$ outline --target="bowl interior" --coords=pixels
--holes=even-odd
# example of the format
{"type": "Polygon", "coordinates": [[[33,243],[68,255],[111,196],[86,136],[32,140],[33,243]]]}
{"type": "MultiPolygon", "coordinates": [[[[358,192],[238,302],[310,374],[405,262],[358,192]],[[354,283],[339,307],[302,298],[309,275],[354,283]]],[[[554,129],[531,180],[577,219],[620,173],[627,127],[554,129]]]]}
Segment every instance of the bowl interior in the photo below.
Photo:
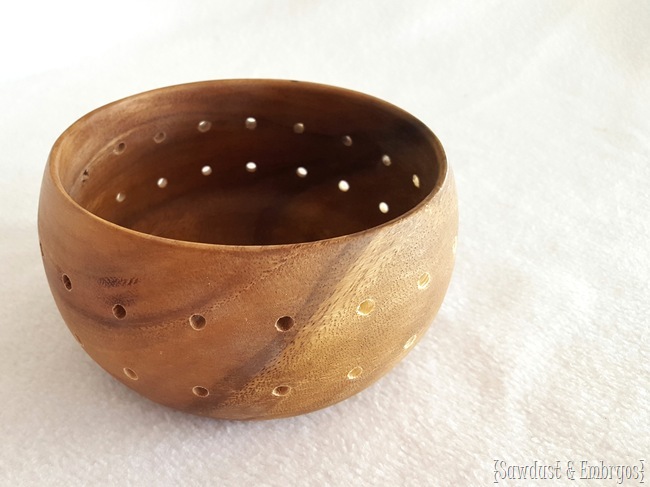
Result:
{"type": "Polygon", "coordinates": [[[384,223],[411,210],[436,188],[444,174],[444,158],[435,137],[421,122],[398,108],[374,98],[347,90],[301,82],[244,80],[200,83],[161,89],[121,100],[96,110],[73,125],[56,143],[51,159],[57,180],[76,203],[99,217],[137,231],[178,240],[237,245],[260,245],[308,242],[355,233],[384,223]]]}

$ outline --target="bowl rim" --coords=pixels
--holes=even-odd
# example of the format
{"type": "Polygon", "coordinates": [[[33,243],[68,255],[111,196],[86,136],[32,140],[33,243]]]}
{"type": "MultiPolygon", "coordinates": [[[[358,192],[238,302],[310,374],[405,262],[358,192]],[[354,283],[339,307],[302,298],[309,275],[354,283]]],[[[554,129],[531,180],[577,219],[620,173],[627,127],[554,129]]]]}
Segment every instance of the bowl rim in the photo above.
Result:
{"type": "Polygon", "coordinates": [[[368,236],[400,224],[429,204],[438,194],[448,181],[449,169],[446,154],[440,141],[430,128],[415,116],[400,107],[377,97],[355,90],[327,84],[289,79],[263,78],[228,78],[176,84],[148,90],[115,100],[96,108],[79,118],[61,133],[50,150],[46,165],[46,171],[53,185],[66,202],[82,214],[111,231],[116,231],[133,238],[148,240],[156,243],[205,250],[213,249],[245,251],[255,251],[279,249],[289,249],[332,244],[368,236]],[[60,176],[63,164],[59,155],[60,147],[71,132],[91,118],[97,113],[117,104],[133,99],[179,88],[199,88],[205,86],[236,84],[256,84],[272,86],[290,86],[295,83],[300,83],[313,89],[362,98],[380,107],[401,113],[421,127],[423,135],[431,145],[438,163],[438,176],[434,185],[428,194],[412,208],[385,222],[356,232],[318,240],[280,244],[230,244],[199,242],[169,238],[150,234],[119,225],[96,215],[75,201],[65,189],[60,176]]]}

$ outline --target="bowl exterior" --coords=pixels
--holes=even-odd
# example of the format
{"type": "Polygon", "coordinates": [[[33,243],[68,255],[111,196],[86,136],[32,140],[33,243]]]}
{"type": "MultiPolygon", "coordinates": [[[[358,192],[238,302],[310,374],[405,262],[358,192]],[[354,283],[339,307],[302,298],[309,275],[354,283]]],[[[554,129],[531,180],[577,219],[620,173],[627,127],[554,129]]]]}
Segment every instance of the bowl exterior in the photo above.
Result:
{"type": "Polygon", "coordinates": [[[408,353],[433,321],[446,293],[454,264],[458,221],[456,195],[452,171],[447,169],[436,191],[410,212],[381,226],[360,233],[315,242],[272,246],[240,246],[199,244],[156,237],[129,230],[100,219],[79,206],[64,192],[49,161],[42,184],[38,220],[39,235],[44,266],[53,297],[67,326],[87,353],[113,377],[151,400],[186,412],[218,418],[255,419],[291,416],[325,407],[351,396],[376,381],[408,353]]]}

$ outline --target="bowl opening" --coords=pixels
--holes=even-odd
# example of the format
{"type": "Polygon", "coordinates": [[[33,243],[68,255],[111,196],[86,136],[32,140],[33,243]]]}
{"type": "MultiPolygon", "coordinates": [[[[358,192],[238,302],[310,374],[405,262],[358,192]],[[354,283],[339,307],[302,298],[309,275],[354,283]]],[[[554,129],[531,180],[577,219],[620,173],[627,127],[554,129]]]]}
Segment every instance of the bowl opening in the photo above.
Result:
{"type": "Polygon", "coordinates": [[[55,177],[74,202],[99,217],[132,230],[177,240],[234,245],[268,245],[315,241],[360,232],[397,218],[416,207],[442,184],[446,170],[444,155],[436,138],[421,122],[397,107],[367,95],[322,85],[284,81],[232,80],[181,85],[140,94],[102,107],[79,120],[62,135],[52,152],[51,162],[55,177]]]}

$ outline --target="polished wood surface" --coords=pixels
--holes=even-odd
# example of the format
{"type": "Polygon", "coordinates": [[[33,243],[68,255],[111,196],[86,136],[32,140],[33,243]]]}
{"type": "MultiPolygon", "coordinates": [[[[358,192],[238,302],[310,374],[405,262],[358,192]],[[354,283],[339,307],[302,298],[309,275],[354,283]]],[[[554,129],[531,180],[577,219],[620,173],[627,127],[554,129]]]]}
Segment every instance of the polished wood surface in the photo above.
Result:
{"type": "Polygon", "coordinates": [[[324,407],[346,398],[373,383],[408,353],[430,325],[445,295],[455,259],[457,207],[453,178],[438,140],[421,122],[398,108],[370,96],[338,88],[302,82],[266,80],[233,80],[186,84],[143,93],[100,108],[73,124],[53,146],[44,176],[39,209],[39,233],[45,270],[56,304],[73,335],[92,358],[117,379],[152,400],[188,412],[220,418],[246,419],[291,416],[324,407]]]}

